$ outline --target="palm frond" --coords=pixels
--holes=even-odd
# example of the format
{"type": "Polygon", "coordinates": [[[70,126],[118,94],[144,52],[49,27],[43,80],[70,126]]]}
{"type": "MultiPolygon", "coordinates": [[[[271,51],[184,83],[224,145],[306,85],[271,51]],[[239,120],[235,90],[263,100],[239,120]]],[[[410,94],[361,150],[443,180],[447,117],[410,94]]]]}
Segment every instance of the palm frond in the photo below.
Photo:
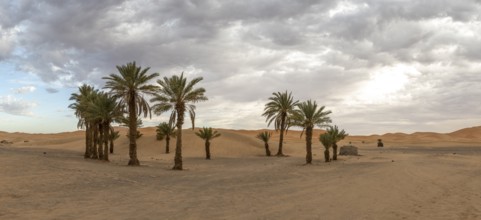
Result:
{"type": "Polygon", "coordinates": [[[218,132],[219,131],[214,130],[210,127],[204,127],[197,132],[195,134],[202,139],[208,141],[218,137],[222,135],[218,132]]]}

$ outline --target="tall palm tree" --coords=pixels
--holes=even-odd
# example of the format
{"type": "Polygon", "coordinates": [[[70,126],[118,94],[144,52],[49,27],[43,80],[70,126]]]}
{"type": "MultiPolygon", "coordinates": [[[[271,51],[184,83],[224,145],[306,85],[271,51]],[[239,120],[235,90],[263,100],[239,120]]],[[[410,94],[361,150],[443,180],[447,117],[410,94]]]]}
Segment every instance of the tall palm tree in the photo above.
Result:
{"type": "Polygon", "coordinates": [[[71,104],[70,103],[69,108],[75,110],[75,114],[79,120],[77,126],[79,128],[85,127],[85,149],[84,158],[90,158],[92,151],[92,142],[91,127],[89,122],[87,121],[86,114],[87,107],[93,96],[93,94],[97,92],[93,87],[89,85],[84,84],[79,87],[79,93],[72,93],[69,99],[75,102],[71,104]]]}
{"type": "Polygon", "coordinates": [[[210,142],[211,140],[220,136],[222,135],[215,130],[213,130],[210,126],[209,128],[203,127],[203,129],[201,129],[197,132],[195,134],[202,139],[205,140],[205,147],[206,155],[206,159],[210,160],[211,159],[210,148],[210,142]]]}
{"type": "Polygon", "coordinates": [[[342,140],[349,135],[343,130],[338,130],[340,129],[336,125],[329,127],[326,132],[331,136],[333,141],[332,145],[333,151],[333,155],[332,159],[335,160],[337,160],[337,152],[338,148],[337,143],[338,142],[342,140]]]}
{"type": "Polygon", "coordinates": [[[311,164],[312,160],[312,138],[313,130],[314,126],[323,127],[327,126],[327,123],[331,123],[331,119],[327,116],[332,112],[330,111],[324,111],[325,106],[318,107],[317,102],[309,100],[304,102],[303,102],[296,105],[298,109],[295,110],[292,117],[292,124],[303,128],[301,135],[302,136],[305,130],[306,136],[306,164],[311,164]]]}
{"type": "Polygon", "coordinates": [[[121,106],[126,106],[129,117],[129,155],[130,159],[127,165],[136,166],[141,165],[137,157],[137,145],[136,141],[137,129],[137,116],[143,113],[145,118],[150,114],[150,107],[148,102],[144,98],[144,94],[150,95],[154,95],[158,87],[154,85],[150,85],[149,81],[160,75],[157,73],[148,74],[150,67],[143,69],[134,62],[133,62],[120,66],[115,66],[120,74],[111,74],[107,77],[103,77],[103,79],[107,80],[106,84],[104,88],[109,89],[113,96],[119,100],[121,106]]]}
{"type": "Polygon", "coordinates": [[[320,141],[324,147],[325,148],[324,153],[325,162],[329,162],[330,160],[330,154],[329,149],[332,145],[334,141],[332,136],[330,134],[326,133],[322,134],[321,134],[319,138],[320,141]]]}
{"type": "Polygon", "coordinates": [[[122,117],[123,113],[120,105],[118,105],[116,98],[113,97],[106,93],[101,92],[93,102],[91,102],[87,111],[88,117],[98,122],[100,139],[99,152],[99,159],[103,160],[108,161],[109,151],[109,144],[111,127],[111,123],[117,118],[122,117]]]}
{"type": "Polygon", "coordinates": [[[266,156],[271,156],[271,153],[269,149],[269,145],[268,143],[270,138],[272,134],[271,132],[263,131],[265,132],[261,132],[256,135],[256,139],[257,138],[263,141],[264,143],[266,154],[266,156]]]}
{"type": "Polygon", "coordinates": [[[280,131],[280,135],[278,151],[276,156],[284,156],[283,151],[283,144],[284,134],[287,130],[289,126],[289,119],[293,112],[294,112],[294,108],[298,101],[294,101],[292,95],[286,91],[283,93],[278,92],[273,94],[273,96],[269,98],[270,101],[265,105],[264,112],[262,116],[266,117],[266,121],[268,122],[268,127],[273,121],[274,125],[276,131],[280,131]]]}
{"type": "Polygon", "coordinates": [[[150,101],[158,104],[153,105],[154,113],[159,115],[164,112],[171,111],[169,124],[176,124],[177,131],[176,138],[176,149],[173,170],[183,170],[182,161],[182,126],[184,122],[184,115],[188,110],[192,124],[192,129],[194,129],[195,119],[195,105],[188,103],[195,103],[208,100],[208,99],[204,94],[206,89],[202,88],[194,88],[195,85],[200,82],[203,78],[199,77],[189,81],[185,78],[184,79],[183,73],[179,76],[175,75],[169,78],[165,77],[161,80],[157,80],[157,82],[160,86],[159,92],[150,101]]]}
{"type": "Polygon", "coordinates": [[[161,122],[157,127],[156,131],[157,135],[156,134],[157,140],[161,140],[165,139],[166,143],[166,147],[165,152],[166,154],[170,153],[170,138],[173,137],[175,138],[176,136],[176,129],[174,125],[165,122],[161,122]]]}

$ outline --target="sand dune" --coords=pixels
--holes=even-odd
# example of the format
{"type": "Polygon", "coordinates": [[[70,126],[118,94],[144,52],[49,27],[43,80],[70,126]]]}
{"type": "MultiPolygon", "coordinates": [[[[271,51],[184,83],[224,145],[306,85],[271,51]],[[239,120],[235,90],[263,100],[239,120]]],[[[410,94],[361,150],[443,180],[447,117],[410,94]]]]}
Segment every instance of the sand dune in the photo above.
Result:
{"type": "MultiPolygon", "coordinates": [[[[83,159],[84,133],[80,131],[55,134],[32,134],[0,132],[0,139],[14,143],[0,145],[0,219],[481,219],[481,127],[473,127],[445,134],[422,132],[410,134],[396,133],[366,136],[349,136],[341,145],[351,143],[359,147],[361,156],[340,157],[338,162],[323,163],[321,151],[322,147],[316,138],[324,131],[316,130],[314,140],[314,163],[308,166],[304,165],[305,150],[304,137],[300,138],[300,131],[289,131],[285,140],[285,151],[290,157],[264,157],[264,145],[255,136],[259,131],[218,129],[222,136],[212,141],[212,161],[204,160],[203,141],[194,135],[194,130],[188,129],[184,130],[183,146],[185,171],[172,171],[173,153],[165,154],[165,143],[155,139],[155,128],[140,128],[143,135],[138,141],[138,152],[142,167],[127,167],[128,155],[128,141],[125,128],[117,128],[122,134],[116,142],[116,148],[110,163],[83,159]],[[377,149],[376,140],[383,139],[386,147],[377,149]]],[[[278,134],[274,132],[270,143],[273,153],[277,150],[278,134]]],[[[174,138],[171,143],[172,153],[175,145],[174,138]]]]}

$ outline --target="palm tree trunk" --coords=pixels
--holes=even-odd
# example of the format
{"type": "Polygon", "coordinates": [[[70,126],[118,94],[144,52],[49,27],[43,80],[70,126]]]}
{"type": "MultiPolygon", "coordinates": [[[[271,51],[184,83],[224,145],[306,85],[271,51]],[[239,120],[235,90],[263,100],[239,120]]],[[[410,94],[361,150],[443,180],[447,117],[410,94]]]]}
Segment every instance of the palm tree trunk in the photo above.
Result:
{"type": "Polygon", "coordinates": [[[88,138],[89,158],[93,158],[94,152],[94,127],[92,123],[90,122],[89,121],[88,138]]]}
{"type": "Polygon", "coordinates": [[[99,137],[98,132],[98,127],[96,123],[93,123],[92,125],[93,129],[93,133],[92,148],[92,159],[99,159],[98,152],[98,141],[99,137]]]}
{"type": "Polygon", "coordinates": [[[110,148],[111,149],[109,149],[111,154],[115,153],[114,152],[114,142],[113,138],[109,138],[110,148]]]}
{"type": "Polygon", "coordinates": [[[165,152],[166,154],[170,153],[170,148],[169,150],[170,146],[170,137],[168,134],[166,137],[166,148],[165,152]]]}
{"type": "Polygon", "coordinates": [[[90,130],[89,130],[90,128],[88,123],[86,123],[85,140],[85,149],[84,158],[90,158],[90,130]]]}
{"type": "Polygon", "coordinates": [[[268,142],[265,142],[265,144],[266,156],[271,156],[271,153],[269,149],[269,145],[268,142]]]}
{"type": "Polygon", "coordinates": [[[336,160],[337,160],[337,153],[338,147],[336,143],[334,143],[332,149],[333,147],[333,158],[331,159],[336,160]]]}
{"type": "Polygon", "coordinates": [[[313,128],[311,127],[307,127],[306,130],[306,164],[311,164],[312,162],[312,132],[313,128]]]}
{"type": "Polygon", "coordinates": [[[98,144],[99,142],[98,149],[98,159],[102,160],[103,159],[104,159],[103,147],[103,143],[105,138],[104,130],[102,122],[99,122],[98,125],[98,131],[99,135],[98,144]]]}
{"type": "Polygon", "coordinates": [[[104,137],[103,141],[104,145],[104,155],[103,160],[105,161],[109,161],[109,141],[110,137],[109,133],[110,129],[109,128],[110,126],[108,122],[105,122],[103,126],[104,128],[104,137]]]}
{"type": "Polygon", "coordinates": [[[129,108],[129,120],[130,118],[129,125],[129,155],[130,159],[128,163],[129,166],[138,166],[141,164],[140,163],[137,157],[137,146],[136,142],[137,130],[137,116],[135,102],[135,94],[130,93],[129,108]]]}
{"type": "Polygon", "coordinates": [[[115,131],[114,130],[111,126],[112,125],[109,125],[110,129],[110,131],[109,131],[111,135],[109,135],[109,146],[110,144],[109,150],[110,154],[113,154],[114,152],[114,139],[112,135],[113,135],[115,131]]]}
{"type": "Polygon", "coordinates": [[[173,170],[183,170],[182,163],[182,127],[184,120],[184,115],[185,109],[182,107],[176,107],[177,115],[177,122],[176,126],[177,128],[176,147],[175,153],[174,164],[173,170]]]}
{"type": "Polygon", "coordinates": [[[324,152],[325,162],[329,162],[330,160],[330,154],[329,149],[326,148],[324,152]]]}
{"type": "Polygon", "coordinates": [[[283,153],[283,143],[285,127],[286,114],[283,113],[281,120],[280,133],[280,137],[278,151],[276,155],[277,156],[286,156],[283,153]]]}
{"type": "Polygon", "coordinates": [[[210,148],[210,143],[207,139],[205,143],[206,159],[210,160],[211,159],[210,148]]]}

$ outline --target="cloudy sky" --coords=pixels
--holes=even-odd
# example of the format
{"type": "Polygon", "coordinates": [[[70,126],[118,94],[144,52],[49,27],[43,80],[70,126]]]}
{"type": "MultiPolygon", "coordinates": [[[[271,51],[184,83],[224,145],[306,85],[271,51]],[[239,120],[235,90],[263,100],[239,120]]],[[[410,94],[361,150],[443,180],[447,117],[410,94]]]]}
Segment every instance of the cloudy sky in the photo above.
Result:
{"type": "MultiPolygon", "coordinates": [[[[77,91],[78,86],[85,82],[101,89],[105,82],[102,77],[117,71],[114,67],[134,60],[143,67],[151,67],[151,72],[158,72],[163,77],[184,72],[189,77],[205,77],[199,85],[206,89],[209,101],[198,105],[197,125],[237,129],[258,129],[266,127],[265,118],[261,117],[264,105],[273,92],[289,90],[300,101],[312,99],[332,111],[332,121],[352,134],[428,131],[448,132],[481,124],[481,0],[452,1],[448,0],[362,0],[350,1],[328,0],[242,0],[157,0],[81,0],[0,0],[0,131],[55,132],[76,130],[77,120],[68,108],[70,94],[77,91]]],[[[144,121],[148,127],[165,120],[164,115],[144,121]]]]}

